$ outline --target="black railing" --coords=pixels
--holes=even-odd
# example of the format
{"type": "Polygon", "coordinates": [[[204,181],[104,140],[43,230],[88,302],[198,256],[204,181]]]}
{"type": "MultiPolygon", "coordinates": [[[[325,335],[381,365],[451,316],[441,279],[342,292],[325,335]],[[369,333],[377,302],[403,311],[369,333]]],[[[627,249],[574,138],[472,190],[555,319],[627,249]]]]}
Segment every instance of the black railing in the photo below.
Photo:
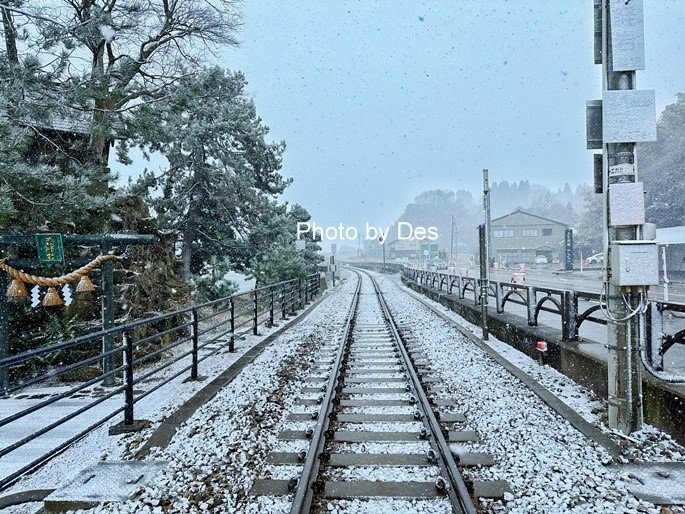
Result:
{"type": "MultiPolygon", "coordinates": [[[[566,341],[577,341],[579,337],[579,327],[586,322],[607,325],[607,318],[597,312],[602,310],[601,293],[534,286],[491,280],[487,298],[493,298],[497,313],[503,313],[507,304],[511,303],[526,307],[527,324],[537,327],[540,311],[560,315],[562,339],[566,341]],[[581,301],[584,305],[582,313],[578,306],[581,301]]],[[[651,300],[647,311],[645,332],[648,355],[652,365],[658,370],[663,370],[663,359],[665,352],[675,344],[685,344],[685,330],[669,335],[663,333],[663,313],[668,312],[685,313],[685,304],[655,300],[651,300]]],[[[406,279],[462,299],[472,296],[474,305],[480,306],[480,278],[414,268],[405,266],[402,271],[402,276],[406,279]]]]}
{"type": "Polygon", "coordinates": [[[19,477],[52,457],[102,424],[123,412],[122,432],[135,426],[134,404],[187,373],[188,379],[197,381],[200,363],[223,350],[235,351],[236,340],[248,333],[257,334],[260,323],[273,326],[277,315],[284,319],[309,303],[320,291],[319,274],[302,279],[285,281],[156,316],[131,322],[1,359],[0,368],[7,371],[11,379],[0,402],[5,401],[4,416],[0,421],[0,436],[7,441],[0,450],[0,459],[24,447],[31,456],[0,480],[0,490],[19,477]],[[33,440],[73,420],[79,425],[61,442],[44,452],[44,442],[34,445],[41,449],[36,452],[27,447],[33,440]],[[115,340],[114,348],[108,351],[94,351],[95,355],[64,365],[59,364],[60,357],[67,361],[69,352],[97,345],[102,348],[104,339],[115,340]],[[94,372],[91,376],[66,389],[51,387],[55,380],[79,370],[94,372]],[[46,371],[44,367],[36,376],[26,377],[25,370],[32,361],[48,359],[58,364],[46,371]],[[113,387],[95,387],[109,378],[116,380],[113,387]],[[48,386],[48,390],[35,390],[38,385],[48,386]],[[106,359],[115,364],[110,367],[103,366],[106,359]],[[62,400],[71,400],[70,405],[58,404],[62,400]],[[88,400],[85,396],[96,393],[95,398],[88,400]],[[13,439],[9,434],[21,434],[13,439]],[[18,368],[25,376],[18,376],[18,368]],[[48,409],[52,405],[61,408],[48,409]]]}

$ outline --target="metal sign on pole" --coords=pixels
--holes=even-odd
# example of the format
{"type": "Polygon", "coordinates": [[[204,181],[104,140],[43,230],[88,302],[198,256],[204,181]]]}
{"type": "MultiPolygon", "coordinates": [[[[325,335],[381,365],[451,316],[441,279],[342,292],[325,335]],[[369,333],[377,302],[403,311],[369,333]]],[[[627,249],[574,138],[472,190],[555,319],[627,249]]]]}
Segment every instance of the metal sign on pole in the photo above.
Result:
{"type": "Polygon", "coordinates": [[[490,196],[491,190],[489,182],[489,173],[488,169],[483,169],[483,198],[484,202],[485,228],[486,232],[485,235],[486,249],[488,261],[487,274],[487,279],[489,280],[490,259],[492,255],[491,248],[491,227],[490,196]]]}
{"type": "Polygon", "coordinates": [[[336,272],[335,259],[334,255],[330,255],[330,265],[329,267],[332,273],[332,286],[335,287],[335,280],[336,272]]]}
{"type": "Polygon", "coordinates": [[[573,245],[573,230],[568,227],[565,231],[564,245],[565,253],[565,271],[572,271],[573,269],[574,243],[573,245]]]}
{"type": "Polygon", "coordinates": [[[40,263],[45,265],[60,264],[64,262],[64,254],[62,236],[61,234],[51,234],[44,233],[40,234],[36,234],[35,236],[37,252],[40,263]]]}

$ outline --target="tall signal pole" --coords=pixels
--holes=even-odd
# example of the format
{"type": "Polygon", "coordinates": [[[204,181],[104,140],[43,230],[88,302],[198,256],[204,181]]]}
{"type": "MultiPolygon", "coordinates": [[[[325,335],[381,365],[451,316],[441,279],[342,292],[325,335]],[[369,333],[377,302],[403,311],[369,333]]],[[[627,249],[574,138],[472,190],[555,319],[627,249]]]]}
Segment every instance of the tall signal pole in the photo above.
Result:
{"type": "Polygon", "coordinates": [[[479,226],[480,262],[480,273],[481,277],[480,284],[480,294],[482,325],[482,334],[483,340],[489,340],[488,315],[489,273],[490,261],[489,250],[490,214],[490,195],[489,174],[488,169],[483,169],[483,191],[484,213],[484,223],[479,226]]]}
{"type": "Polygon", "coordinates": [[[638,181],[635,143],[656,140],[656,123],[654,91],[636,90],[636,70],[644,68],[643,0],[594,0],[595,26],[595,64],[602,64],[603,100],[588,102],[588,149],[602,149],[602,154],[595,154],[595,191],[603,194],[604,247],[603,296],[600,301],[608,321],[608,419],[610,428],[627,434],[640,429],[643,422],[641,365],[639,354],[641,344],[644,340],[645,322],[644,307],[648,286],[658,282],[658,267],[657,246],[653,241],[643,241],[642,234],[645,221],[643,184],[638,181]]]}
{"type": "Polygon", "coordinates": [[[491,253],[491,214],[490,195],[491,191],[489,179],[489,173],[488,169],[483,169],[484,210],[485,218],[486,242],[486,249],[488,261],[488,274],[487,278],[489,282],[489,273],[491,253]]]}
{"type": "Polygon", "coordinates": [[[454,261],[454,253],[455,231],[455,225],[454,214],[452,214],[451,217],[451,229],[450,250],[450,261],[454,261]]]}

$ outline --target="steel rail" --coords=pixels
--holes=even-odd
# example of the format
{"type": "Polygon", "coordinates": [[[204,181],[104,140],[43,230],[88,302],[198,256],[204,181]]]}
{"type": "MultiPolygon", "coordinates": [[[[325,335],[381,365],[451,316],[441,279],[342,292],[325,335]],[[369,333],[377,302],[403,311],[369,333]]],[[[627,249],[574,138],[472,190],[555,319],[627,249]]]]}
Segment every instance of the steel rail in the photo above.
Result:
{"type": "Polygon", "coordinates": [[[312,442],[306,456],[301,476],[297,484],[290,512],[292,514],[310,513],[314,492],[314,486],[319,474],[321,463],[320,456],[324,449],[326,441],[326,433],[330,424],[329,416],[333,408],[333,399],[336,386],[342,374],[342,366],[343,356],[349,344],[361,292],[362,277],[356,270],[357,280],[357,285],[337,352],[326,388],[322,403],[324,411],[319,413],[316,426],[312,435],[312,442]]]}
{"type": "Polygon", "coordinates": [[[437,457],[436,461],[449,485],[446,492],[452,504],[453,511],[457,514],[476,514],[476,510],[466,486],[441,427],[434,413],[429,399],[422,387],[421,382],[412,363],[397,326],[384,297],[374,277],[365,271],[361,271],[370,278],[392,335],[396,341],[416,399],[424,417],[423,420],[431,435],[429,441],[437,457]]]}

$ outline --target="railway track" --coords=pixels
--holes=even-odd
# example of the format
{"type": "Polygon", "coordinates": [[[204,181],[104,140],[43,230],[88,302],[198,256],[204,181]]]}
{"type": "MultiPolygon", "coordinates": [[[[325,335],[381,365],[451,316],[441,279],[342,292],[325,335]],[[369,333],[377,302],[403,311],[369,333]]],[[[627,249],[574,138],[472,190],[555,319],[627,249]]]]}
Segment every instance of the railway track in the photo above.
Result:
{"type": "Polygon", "coordinates": [[[301,411],[288,414],[288,421],[307,426],[304,430],[283,430],[279,435],[280,441],[300,441],[309,447],[298,451],[272,452],[267,456],[266,465],[281,466],[296,470],[290,478],[255,480],[252,495],[293,495],[291,513],[326,511],[327,502],[404,500],[423,501],[430,512],[452,512],[462,514],[475,514],[479,497],[500,498],[509,488],[503,481],[475,482],[462,472],[468,467],[492,465],[492,457],[479,453],[453,453],[450,443],[466,443],[479,440],[477,434],[464,428],[468,420],[454,409],[459,405],[455,400],[435,398],[435,393],[440,389],[439,379],[432,374],[432,366],[420,347],[394,319],[374,278],[365,272],[354,270],[357,284],[341,339],[323,348],[308,380],[296,402],[301,411]]]}

